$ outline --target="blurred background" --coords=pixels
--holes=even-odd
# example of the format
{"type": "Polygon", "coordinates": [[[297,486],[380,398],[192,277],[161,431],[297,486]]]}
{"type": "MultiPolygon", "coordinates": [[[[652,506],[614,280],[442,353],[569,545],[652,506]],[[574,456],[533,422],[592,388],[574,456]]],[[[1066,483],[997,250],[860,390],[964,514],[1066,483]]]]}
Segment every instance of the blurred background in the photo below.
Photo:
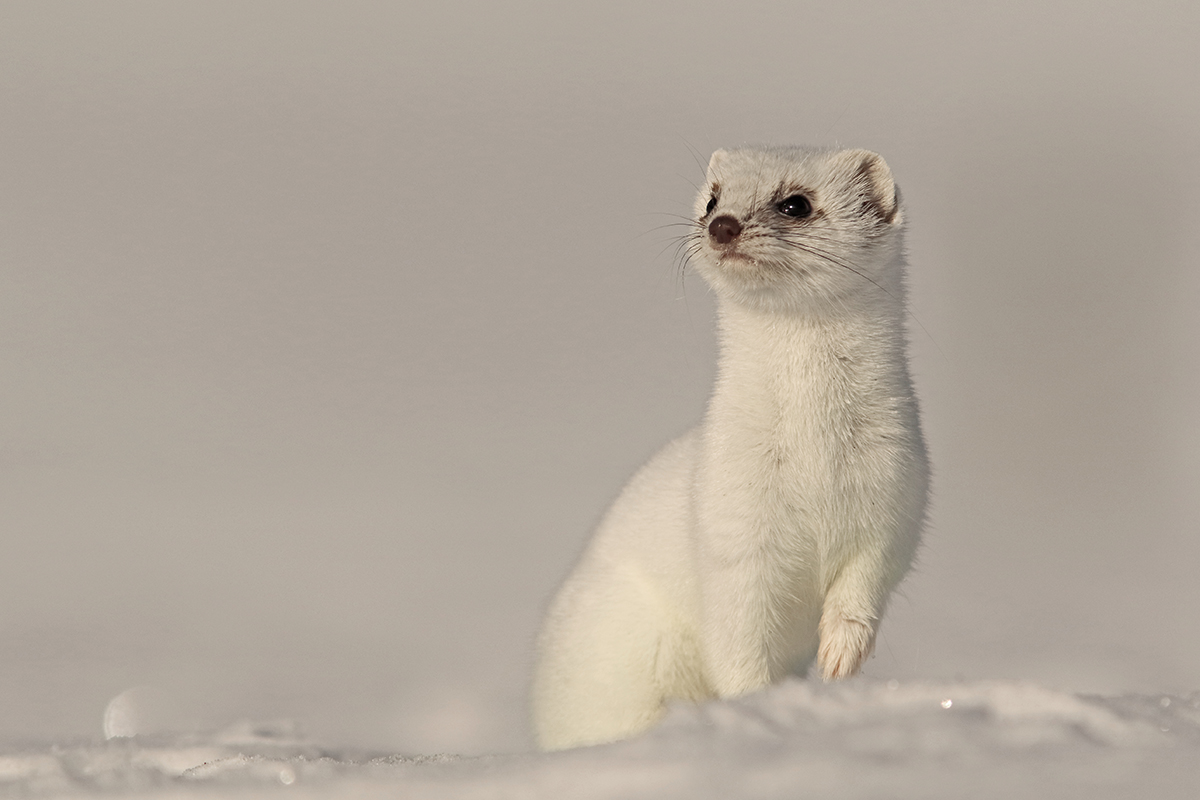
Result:
{"type": "Polygon", "coordinates": [[[714,372],[713,306],[702,283],[673,260],[675,238],[712,149],[746,143],[842,144],[879,150],[893,167],[909,207],[914,368],[936,473],[934,509],[920,565],[894,601],[867,675],[878,679],[1013,678],[1087,692],[1200,690],[1200,314],[1200,4],[1180,3],[726,3],[57,2],[7,0],[0,10],[0,742],[97,737],[107,707],[111,732],[223,726],[240,718],[293,720],[318,741],[411,753],[515,751],[528,747],[523,699],[539,615],[605,507],[641,461],[701,417],[714,372]]]}

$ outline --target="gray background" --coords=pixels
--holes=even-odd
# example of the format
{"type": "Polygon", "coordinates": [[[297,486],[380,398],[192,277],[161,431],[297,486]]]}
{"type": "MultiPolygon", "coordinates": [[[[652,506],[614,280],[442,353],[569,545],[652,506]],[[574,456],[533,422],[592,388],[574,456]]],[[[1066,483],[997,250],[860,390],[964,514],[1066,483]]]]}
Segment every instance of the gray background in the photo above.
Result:
{"type": "Polygon", "coordinates": [[[746,142],[850,144],[882,151],[904,189],[909,209],[914,361],[936,473],[935,507],[921,565],[896,600],[867,674],[877,678],[1021,678],[1088,692],[1200,689],[1199,482],[1200,302],[1200,7],[1195,3],[740,3],[507,3],[109,2],[4,2],[0,13],[0,740],[98,736],[106,702],[130,686],[158,687],[140,710],[158,726],[218,726],[240,717],[297,719],[317,740],[403,750],[476,752],[525,748],[523,696],[538,615],[599,515],[632,471],[662,443],[699,419],[713,374],[712,306],[703,285],[672,262],[673,214],[686,214],[710,150],[746,142]]]}

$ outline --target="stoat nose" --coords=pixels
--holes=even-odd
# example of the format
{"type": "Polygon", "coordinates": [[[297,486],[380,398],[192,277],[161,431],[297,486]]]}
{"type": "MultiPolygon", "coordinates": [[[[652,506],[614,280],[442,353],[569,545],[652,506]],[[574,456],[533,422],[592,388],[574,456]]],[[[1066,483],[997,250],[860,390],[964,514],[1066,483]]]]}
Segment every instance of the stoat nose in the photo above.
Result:
{"type": "Polygon", "coordinates": [[[724,215],[715,218],[710,223],[708,227],[709,234],[718,244],[728,244],[742,232],[742,226],[735,217],[724,215]]]}

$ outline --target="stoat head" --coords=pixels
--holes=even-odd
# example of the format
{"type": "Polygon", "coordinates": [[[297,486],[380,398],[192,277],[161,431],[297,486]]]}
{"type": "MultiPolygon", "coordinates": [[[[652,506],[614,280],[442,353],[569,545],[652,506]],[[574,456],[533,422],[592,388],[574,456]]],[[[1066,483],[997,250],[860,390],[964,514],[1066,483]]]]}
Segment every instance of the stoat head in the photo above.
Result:
{"type": "Polygon", "coordinates": [[[708,166],[706,183],[695,202],[696,226],[689,243],[689,258],[721,298],[742,304],[777,310],[800,310],[844,306],[855,298],[876,302],[900,301],[903,215],[898,191],[886,162],[877,154],[864,150],[825,150],[802,148],[750,148],[715,151],[708,166]]]}

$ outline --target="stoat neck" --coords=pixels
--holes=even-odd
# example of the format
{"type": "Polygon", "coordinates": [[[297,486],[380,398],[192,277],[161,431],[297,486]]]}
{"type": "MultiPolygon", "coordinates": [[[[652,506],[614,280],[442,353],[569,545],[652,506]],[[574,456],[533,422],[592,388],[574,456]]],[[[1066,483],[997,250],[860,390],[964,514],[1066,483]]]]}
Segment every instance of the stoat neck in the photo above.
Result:
{"type": "Polygon", "coordinates": [[[786,418],[840,415],[848,404],[857,406],[909,394],[902,312],[893,307],[846,307],[835,314],[787,313],[752,308],[722,299],[718,304],[720,347],[717,383],[709,410],[717,417],[722,410],[761,417],[786,418]]]}

